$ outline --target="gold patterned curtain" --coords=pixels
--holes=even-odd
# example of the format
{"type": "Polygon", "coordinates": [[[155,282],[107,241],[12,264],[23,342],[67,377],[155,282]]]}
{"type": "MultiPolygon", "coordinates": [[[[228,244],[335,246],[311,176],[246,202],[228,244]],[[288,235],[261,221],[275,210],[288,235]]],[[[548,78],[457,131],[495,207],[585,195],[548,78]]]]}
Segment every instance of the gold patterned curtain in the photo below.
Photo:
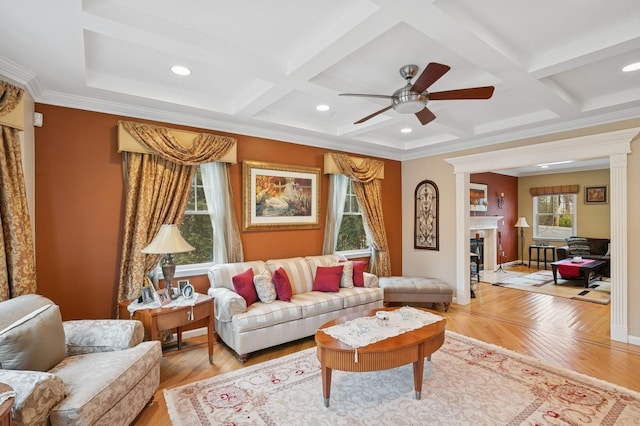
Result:
{"type": "MultiPolygon", "coordinates": [[[[35,266],[35,257],[28,206],[27,202],[19,134],[19,130],[5,125],[0,125],[0,222],[2,226],[0,236],[0,301],[26,294],[35,293],[37,289],[35,266]]],[[[15,109],[23,95],[23,90],[0,80],[0,116],[7,114],[15,109]]]]}
{"type": "Polygon", "coordinates": [[[363,211],[363,218],[371,234],[374,251],[371,260],[371,272],[379,276],[391,276],[391,267],[389,251],[384,222],[382,203],[381,181],[376,177],[383,167],[382,161],[365,158],[360,165],[356,165],[347,155],[332,152],[331,156],[341,173],[345,175],[351,179],[354,192],[363,211]]]}
{"type": "Polygon", "coordinates": [[[160,255],[145,255],[140,251],[149,244],[164,223],[179,223],[185,210],[196,164],[214,161],[222,157],[236,143],[233,138],[207,134],[199,134],[191,147],[184,147],[172,136],[167,128],[140,123],[122,121],[122,125],[137,141],[153,150],[156,154],[123,153],[123,165],[125,176],[125,205],[124,234],[118,296],[119,301],[137,299],[146,278],[146,274],[152,270],[159,260],[160,255]]]}

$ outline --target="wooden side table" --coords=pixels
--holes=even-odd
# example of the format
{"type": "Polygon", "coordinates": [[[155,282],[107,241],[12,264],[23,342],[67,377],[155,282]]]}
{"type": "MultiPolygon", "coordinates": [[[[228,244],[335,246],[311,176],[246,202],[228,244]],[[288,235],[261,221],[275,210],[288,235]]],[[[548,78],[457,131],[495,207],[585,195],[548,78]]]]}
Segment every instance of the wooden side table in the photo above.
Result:
{"type": "MultiPolygon", "coordinates": [[[[14,398],[9,398],[0,405],[0,426],[11,426],[11,409],[14,403],[14,398]]],[[[12,390],[12,388],[6,384],[0,382],[0,394],[12,390]]]]}
{"type": "Polygon", "coordinates": [[[528,267],[531,268],[532,254],[533,249],[537,250],[536,251],[536,260],[537,266],[539,269],[540,257],[540,251],[543,250],[544,262],[544,267],[546,271],[547,265],[548,260],[547,255],[547,250],[551,250],[551,259],[549,259],[549,262],[556,262],[556,247],[552,245],[529,245],[529,262],[528,267]]]}
{"type": "Polygon", "coordinates": [[[182,327],[196,322],[206,320],[208,335],[208,342],[209,362],[213,365],[213,346],[215,329],[213,321],[214,315],[214,307],[213,298],[208,295],[199,294],[196,302],[193,308],[190,306],[164,307],[148,309],[143,309],[135,311],[131,317],[127,308],[130,302],[119,302],[119,314],[122,319],[130,318],[141,321],[151,340],[159,340],[159,335],[161,330],[170,330],[177,329],[179,349],[181,342],[182,327]]]}

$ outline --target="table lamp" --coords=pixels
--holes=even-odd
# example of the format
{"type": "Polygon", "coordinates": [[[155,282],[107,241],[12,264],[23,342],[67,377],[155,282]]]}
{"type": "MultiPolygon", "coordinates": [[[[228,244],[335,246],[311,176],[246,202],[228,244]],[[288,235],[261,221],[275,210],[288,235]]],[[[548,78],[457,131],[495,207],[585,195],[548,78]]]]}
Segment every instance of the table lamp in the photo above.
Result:
{"type": "Polygon", "coordinates": [[[161,266],[165,282],[165,286],[171,298],[175,298],[172,288],[172,281],[175,274],[175,270],[176,266],[173,257],[173,253],[178,253],[191,251],[196,249],[184,240],[175,224],[163,224],[157,234],[148,246],[141,250],[142,253],[149,254],[164,254],[161,260],[161,266]]]}
{"type": "Polygon", "coordinates": [[[527,222],[525,217],[519,217],[519,218],[514,227],[520,228],[520,232],[521,252],[521,261],[522,262],[517,265],[525,265],[524,260],[524,228],[528,228],[530,226],[527,222]]]}

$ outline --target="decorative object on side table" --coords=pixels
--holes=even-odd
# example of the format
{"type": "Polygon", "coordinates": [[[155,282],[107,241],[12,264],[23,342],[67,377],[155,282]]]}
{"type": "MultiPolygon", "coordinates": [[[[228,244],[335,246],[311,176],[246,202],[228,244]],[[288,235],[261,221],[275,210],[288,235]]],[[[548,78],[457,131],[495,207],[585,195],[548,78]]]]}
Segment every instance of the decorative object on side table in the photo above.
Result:
{"type": "Polygon", "coordinates": [[[161,266],[168,294],[172,300],[179,296],[172,290],[172,281],[175,274],[175,265],[173,257],[173,253],[180,253],[194,250],[196,249],[184,240],[175,224],[163,224],[155,237],[148,246],[141,250],[142,253],[149,254],[163,254],[161,262],[161,266]]]}
{"type": "Polygon", "coordinates": [[[521,257],[521,262],[516,265],[525,265],[524,260],[524,228],[528,228],[529,226],[527,222],[525,217],[520,217],[514,226],[520,229],[521,257]]]}
{"type": "Polygon", "coordinates": [[[439,192],[436,184],[429,180],[424,180],[417,185],[415,191],[415,212],[414,235],[414,248],[418,249],[439,250],[439,231],[438,226],[439,204],[439,192]]]}

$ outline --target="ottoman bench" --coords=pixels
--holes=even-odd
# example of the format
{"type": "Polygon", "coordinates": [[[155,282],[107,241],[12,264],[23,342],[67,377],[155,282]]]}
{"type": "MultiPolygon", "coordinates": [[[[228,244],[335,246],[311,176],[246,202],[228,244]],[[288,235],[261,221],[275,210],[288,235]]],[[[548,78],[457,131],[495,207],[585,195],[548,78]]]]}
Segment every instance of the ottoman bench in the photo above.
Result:
{"type": "Polygon", "coordinates": [[[384,303],[398,302],[403,303],[443,303],[446,312],[452,301],[453,289],[441,280],[434,278],[397,276],[395,277],[379,277],[379,287],[384,290],[384,303]]]}

